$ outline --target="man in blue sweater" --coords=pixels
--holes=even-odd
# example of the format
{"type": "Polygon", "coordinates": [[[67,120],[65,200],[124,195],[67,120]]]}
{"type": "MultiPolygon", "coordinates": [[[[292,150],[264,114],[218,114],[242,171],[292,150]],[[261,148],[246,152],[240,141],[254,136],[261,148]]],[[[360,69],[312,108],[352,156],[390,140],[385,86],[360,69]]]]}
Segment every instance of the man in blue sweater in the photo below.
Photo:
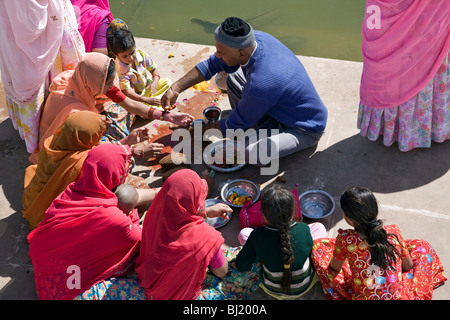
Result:
{"type": "Polygon", "coordinates": [[[254,132],[256,139],[247,137],[246,156],[257,154],[257,164],[266,165],[275,158],[285,156],[317,144],[325,129],[328,112],[301,62],[284,44],[269,34],[259,31],[254,31],[249,24],[238,18],[230,17],[220,24],[215,31],[216,53],[198,64],[184,76],[174,83],[161,99],[163,108],[174,104],[179,94],[188,88],[200,82],[211,79],[214,75],[222,71],[227,72],[227,90],[232,110],[227,118],[208,126],[207,129],[218,128],[225,135],[228,131],[240,129],[254,132]],[[264,158],[259,154],[263,148],[271,154],[271,158],[264,158]]]}

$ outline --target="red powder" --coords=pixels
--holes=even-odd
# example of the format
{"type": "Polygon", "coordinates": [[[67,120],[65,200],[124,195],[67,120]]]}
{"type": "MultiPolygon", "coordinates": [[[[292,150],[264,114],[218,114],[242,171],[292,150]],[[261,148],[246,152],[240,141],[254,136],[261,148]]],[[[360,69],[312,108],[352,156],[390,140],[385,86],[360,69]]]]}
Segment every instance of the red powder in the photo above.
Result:
{"type": "Polygon", "coordinates": [[[214,93],[216,92],[199,91],[192,97],[184,102],[184,105],[180,103],[177,107],[179,111],[191,114],[196,119],[204,119],[203,114],[203,110],[208,107],[218,102],[214,101],[219,98],[223,94],[214,93]]]}
{"type": "MultiPolygon", "coordinates": [[[[221,94],[216,93],[214,92],[198,91],[194,96],[184,101],[177,106],[178,111],[187,113],[191,115],[196,119],[204,119],[203,114],[204,109],[214,104],[221,94]]],[[[151,171],[155,172],[161,168],[159,161],[164,157],[171,153],[174,146],[181,142],[177,140],[171,142],[171,135],[173,131],[168,124],[157,126],[157,133],[150,137],[150,142],[162,143],[165,146],[162,151],[161,155],[148,159],[147,165],[151,171]]]]}

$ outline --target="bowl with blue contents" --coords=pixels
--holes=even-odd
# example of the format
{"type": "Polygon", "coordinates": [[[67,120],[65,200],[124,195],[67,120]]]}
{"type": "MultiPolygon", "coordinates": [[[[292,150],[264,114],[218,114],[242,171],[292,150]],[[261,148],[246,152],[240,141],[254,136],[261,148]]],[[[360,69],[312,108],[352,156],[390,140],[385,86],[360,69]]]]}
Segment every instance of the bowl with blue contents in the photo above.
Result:
{"type": "Polygon", "coordinates": [[[314,219],[321,219],[326,217],[330,215],[334,212],[335,206],[335,202],[331,195],[324,191],[320,190],[308,190],[300,195],[299,199],[302,215],[309,218],[314,219]]]}

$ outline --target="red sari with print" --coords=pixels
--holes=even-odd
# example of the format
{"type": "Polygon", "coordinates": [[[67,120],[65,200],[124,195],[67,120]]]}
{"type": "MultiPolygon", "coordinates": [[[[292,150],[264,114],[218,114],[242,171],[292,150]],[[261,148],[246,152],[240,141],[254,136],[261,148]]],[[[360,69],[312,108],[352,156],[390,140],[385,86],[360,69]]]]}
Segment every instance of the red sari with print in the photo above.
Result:
{"type": "Polygon", "coordinates": [[[433,289],[441,285],[447,280],[443,272],[443,267],[435,251],[426,240],[404,240],[397,225],[383,226],[387,233],[392,233],[398,236],[398,243],[394,237],[393,243],[401,253],[401,257],[396,264],[386,269],[381,268],[372,264],[370,251],[367,242],[361,239],[355,230],[349,229],[345,230],[339,229],[337,239],[322,238],[314,241],[312,253],[312,259],[327,299],[344,300],[354,299],[359,300],[408,300],[415,299],[428,300],[432,298],[433,289]],[[345,261],[342,270],[338,273],[332,270],[329,264],[334,255],[336,260],[345,261]],[[402,272],[401,265],[401,260],[410,256],[413,261],[413,268],[407,272],[402,272]]]}

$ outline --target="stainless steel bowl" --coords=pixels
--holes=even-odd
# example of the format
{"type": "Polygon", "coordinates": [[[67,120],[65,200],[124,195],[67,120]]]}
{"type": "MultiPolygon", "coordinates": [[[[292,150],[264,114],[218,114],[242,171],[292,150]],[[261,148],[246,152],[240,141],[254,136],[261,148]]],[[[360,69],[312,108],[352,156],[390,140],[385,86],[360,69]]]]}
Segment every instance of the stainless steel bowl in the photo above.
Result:
{"type": "Polygon", "coordinates": [[[234,192],[236,192],[240,198],[243,195],[251,196],[254,203],[260,196],[260,189],[258,185],[253,182],[249,180],[243,179],[236,179],[226,183],[221,190],[221,197],[224,202],[229,205],[235,207],[241,208],[244,205],[238,205],[230,203],[229,199],[234,192]]]}
{"type": "Polygon", "coordinates": [[[330,215],[334,212],[335,206],[335,202],[331,195],[324,191],[320,190],[310,190],[303,193],[299,196],[299,200],[302,214],[306,217],[314,219],[321,219],[326,217],[330,215]]]}
{"type": "Polygon", "coordinates": [[[222,92],[226,93],[227,87],[227,78],[228,74],[226,72],[222,71],[218,73],[217,73],[214,78],[214,82],[216,85],[222,92]]]}
{"type": "Polygon", "coordinates": [[[219,107],[215,106],[212,106],[205,108],[203,112],[203,115],[207,123],[212,123],[221,120],[222,111],[219,107]]]}
{"type": "Polygon", "coordinates": [[[246,165],[245,160],[245,156],[239,148],[238,143],[231,140],[220,140],[215,142],[208,145],[205,149],[203,153],[203,160],[206,165],[210,168],[216,171],[221,172],[232,172],[236,171],[240,169],[246,165]],[[217,162],[219,157],[221,163],[217,162]]]}
{"type": "MultiPolygon", "coordinates": [[[[204,220],[211,226],[217,229],[222,227],[227,224],[230,220],[232,216],[232,212],[231,212],[227,214],[228,218],[229,219],[225,219],[217,217],[212,218],[208,217],[208,218],[204,220]]],[[[209,207],[219,203],[225,203],[220,199],[208,199],[204,202],[206,203],[206,207],[209,207]]]]}

